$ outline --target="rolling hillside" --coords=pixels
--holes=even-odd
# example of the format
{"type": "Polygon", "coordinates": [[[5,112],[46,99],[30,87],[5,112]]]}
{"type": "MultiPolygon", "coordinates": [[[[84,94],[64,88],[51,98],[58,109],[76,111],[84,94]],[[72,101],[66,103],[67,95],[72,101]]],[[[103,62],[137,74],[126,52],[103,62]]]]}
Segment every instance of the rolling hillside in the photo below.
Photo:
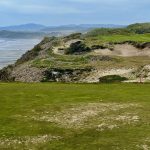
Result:
{"type": "Polygon", "coordinates": [[[132,25],[125,28],[108,29],[104,28],[93,30],[85,34],[78,33],[72,34],[68,36],[62,37],[49,37],[45,38],[36,46],[21,57],[14,65],[4,68],[0,73],[0,79],[3,81],[11,81],[34,82],[43,82],[47,81],[64,82],[102,82],[104,78],[107,81],[122,82],[150,82],[150,42],[149,25],[148,23],[145,31],[145,24],[140,24],[140,31],[142,26],[144,26],[144,33],[139,33],[139,34],[132,30],[130,30],[131,26],[136,26],[135,29],[137,29],[137,25],[132,25]]]}

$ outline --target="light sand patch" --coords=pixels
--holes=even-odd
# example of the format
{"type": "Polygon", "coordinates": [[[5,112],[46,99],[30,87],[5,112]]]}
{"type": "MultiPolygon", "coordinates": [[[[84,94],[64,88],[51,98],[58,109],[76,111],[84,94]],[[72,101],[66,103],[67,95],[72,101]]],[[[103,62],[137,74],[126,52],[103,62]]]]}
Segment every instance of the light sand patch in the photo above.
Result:
{"type": "Polygon", "coordinates": [[[107,116],[100,117],[97,119],[101,120],[101,124],[97,125],[96,128],[97,131],[112,130],[116,128],[119,128],[125,125],[136,125],[140,120],[139,116],[134,114],[134,113],[129,114],[127,113],[121,113],[121,115],[115,114],[115,116],[112,112],[112,114],[108,114],[107,116]]]}
{"type": "Polygon", "coordinates": [[[98,55],[104,55],[119,56],[127,57],[136,56],[150,56],[150,48],[140,49],[137,48],[130,44],[118,44],[114,45],[114,46],[113,50],[105,49],[100,49],[94,50],[94,53],[98,55]]]}
{"type": "Polygon", "coordinates": [[[107,124],[107,127],[105,128],[112,129],[113,129],[112,122],[116,124],[114,127],[120,125],[136,123],[139,121],[139,116],[134,114],[135,113],[129,113],[131,114],[124,113],[124,111],[128,112],[129,109],[139,107],[137,104],[129,104],[109,103],[87,103],[89,104],[85,104],[75,105],[71,106],[71,108],[65,109],[59,112],[57,112],[53,114],[47,108],[41,113],[35,111],[34,113],[33,111],[33,116],[28,116],[28,117],[36,121],[43,121],[56,124],[59,126],[67,128],[74,128],[78,129],[83,128],[93,128],[97,127],[101,124],[103,123],[107,124]],[[120,112],[123,111],[123,113],[120,112]]]}
{"type": "Polygon", "coordinates": [[[114,55],[127,57],[132,56],[138,56],[140,54],[141,50],[138,49],[132,45],[128,44],[118,44],[114,46],[113,56],[114,55]]]}
{"type": "Polygon", "coordinates": [[[115,124],[111,124],[111,125],[107,123],[103,123],[98,125],[96,130],[99,131],[109,130],[113,130],[115,128],[119,128],[119,126],[115,124]]]}
{"type": "Polygon", "coordinates": [[[116,121],[120,121],[126,124],[131,124],[133,122],[138,122],[139,120],[139,116],[131,114],[128,114],[124,115],[120,115],[116,117],[116,121]]]}
{"type": "Polygon", "coordinates": [[[95,49],[93,54],[100,55],[113,55],[113,52],[111,50],[107,49],[96,49],[96,51],[95,49]]]}
{"type": "Polygon", "coordinates": [[[64,50],[67,48],[69,48],[72,43],[75,43],[79,41],[83,41],[79,39],[73,39],[75,40],[66,41],[68,42],[64,43],[60,46],[56,46],[52,48],[52,50],[54,54],[63,55],[64,54],[64,50]]]}
{"type": "Polygon", "coordinates": [[[0,138],[0,148],[4,148],[2,149],[9,148],[14,148],[14,149],[20,146],[25,148],[37,146],[41,144],[43,144],[54,140],[58,140],[62,138],[58,136],[46,135],[40,135],[38,136],[26,136],[20,137],[4,138],[0,138]]]}
{"type": "Polygon", "coordinates": [[[57,47],[53,47],[52,51],[53,51],[54,54],[63,55],[64,53],[64,49],[67,47],[63,46],[59,46],[57,47]]]}
{"type": "Polygon", "coordinates": [[[140,147],[144,150],[150,150],[150,146],[146,145],[143,145],[140,147]]]}
{"type": "Polygon", "coordinates": [[[150,138],[145,138],[147,139],[143,139],[141,142],[143,143],[136,146],[141,150],[150,150],[150,138]]]}
{"type": "Polygon", "coordinates": [[[105,70],[107,69],[103,70],[95,70],[90,73],[90,75],[83,80],[82,81],[82,82],[95,83],[99,82],[99,78],[104,76],[111,75],[116,75],[125,76],[125,77],[130,75],[134,69],[132,68],[127,68],[129,69],[123,68],[119,69],[113,69],[105,70]]]}

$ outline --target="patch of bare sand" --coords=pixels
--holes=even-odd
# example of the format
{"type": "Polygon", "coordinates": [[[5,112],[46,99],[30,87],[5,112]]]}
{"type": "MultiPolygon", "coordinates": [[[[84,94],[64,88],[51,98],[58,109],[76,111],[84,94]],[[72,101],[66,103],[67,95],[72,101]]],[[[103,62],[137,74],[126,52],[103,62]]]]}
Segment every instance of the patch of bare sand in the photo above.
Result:
{"type": "Polygon", "coordinates": [[[65,49],[71,47],[69,46],[73,43],[75,43],[82,40],[78,39],[73,39],[75,40],[70,40],[65,43],[64,43],[60,46],[53,47],[52,50],[54,54],[63,55],[65,54],[65,49]]]}
{"type": "Polygon", "coordinates": [[[99,82],[99,78],[104,76],[111,75],[119,75],[127,77],[129,77],[134,69],[130,68],[129,69],[123,68],[119,69],[112,69],[106,70],[108,69],[102,70],[93,70],[90,74],[90,75],[86,77],[86,78],[81,81],[84,82],[91,83],[95,83],[99,82]]]}
{"type": "Polygon", "coordinates": [[[132,45],[128,44],[118,44],[114,45],[114,46],[113,50],[105,49],[100,49],[94,50],[95,54],[100,55],[108,55],[121,56],[125,57],[138,56],[150,56],[150,48],[140,49],[137,48],[132,45]]]}

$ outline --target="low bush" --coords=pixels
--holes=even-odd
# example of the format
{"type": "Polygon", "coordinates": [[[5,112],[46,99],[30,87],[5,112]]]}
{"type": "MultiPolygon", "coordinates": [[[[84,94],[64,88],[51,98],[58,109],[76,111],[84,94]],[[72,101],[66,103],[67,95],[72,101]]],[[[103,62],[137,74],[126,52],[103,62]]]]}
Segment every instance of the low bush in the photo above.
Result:
{"type": "Polygon", "coordinates": [[[77,53],[86,52],[90,51],[90,48],[86,46],[83,42],[79,41],[76,42],[71,44],[70,47],[65,50],[65,54],[70,54],[77,53]]]}
{"type": "Polygon", "coordinates": [[[122,77],[118,75],[109,75],[99,78],[99,82],[104,83],[112,83],[121,82],[129,79],[125,78],[127,77],[122,77]]]}

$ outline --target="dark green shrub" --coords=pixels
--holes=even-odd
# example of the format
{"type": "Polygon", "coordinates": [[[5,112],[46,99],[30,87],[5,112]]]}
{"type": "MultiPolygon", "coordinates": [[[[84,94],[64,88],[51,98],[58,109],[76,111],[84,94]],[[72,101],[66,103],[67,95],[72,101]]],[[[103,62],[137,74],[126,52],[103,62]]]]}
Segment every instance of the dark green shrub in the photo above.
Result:
{"type": "Polygon", "coordinates": [[[0,81],[9,82],[11,82],[15,80],[15,78],[11,76],[11,73],[13,69],[13,67],[14,66],[10,65],[6,67],[1,70],[0,71],[0,81]]]}
{"type": "Polygon", "coordinates": [[[83,42],[79,41],[76,42],[71,44],[70,47],[65,50],[65,54],[71,54],[75,53],[88,52],[90,51],[90,48],[86,46],[83,42]]]}
{"type": "Polygon", "coordinates": [[[125,78],[127,77],[122,77],[118,75],[110,75],[106,76],[99,78],[99,82],[104,83],[114,83],[121,82],[129,79],[125,78]]]}
{"type": "Polygon", "coordinates": [[[80,39],[82,35],[81,33],[75,33],[71,34],[65,37],[64,40],[65,42],[71,40],[76,39],[80,39]]]}
{"type": "Polygon", "coordinates": [[[39,52],[42,50],[40,46],[41,45],[36,45],[32,50],[28,51],[24,54],[23,54],[21,58],[17,60],[18,61],[14,64],[18,65],[33,59],[37,56],[38,56],[39,52]]]}
{"type": "Polygon", "coordinates": [[[139,34],[150,33],[150,23],[137,23],[135,24],[129,25],[127,28],[128,30],[133,32],[137,34],[139,34]]]}

